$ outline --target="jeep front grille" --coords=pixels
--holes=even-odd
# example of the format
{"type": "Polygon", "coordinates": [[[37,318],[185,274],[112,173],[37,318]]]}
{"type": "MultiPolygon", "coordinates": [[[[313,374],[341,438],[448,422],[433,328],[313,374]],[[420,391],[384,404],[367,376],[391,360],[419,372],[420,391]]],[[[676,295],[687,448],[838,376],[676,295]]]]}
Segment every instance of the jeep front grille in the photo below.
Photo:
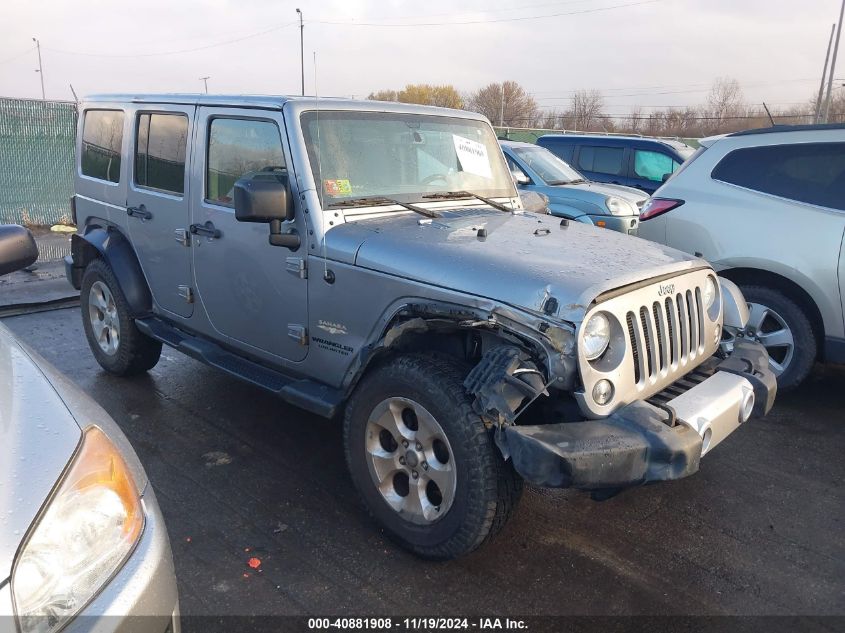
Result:
{"type": "Polygon", "coordinates": [[[631,355],[635,382],[640,384],[647,379],[651,379],[673,368],[685,365],[700,354],[705,347],[704,334],[704,315],[700,287],[697,286],[660,301],[655,301],[650,305],[641,306],[637,312],[628,311],[626,317],[627,329],[632,351],[631,355]]]}

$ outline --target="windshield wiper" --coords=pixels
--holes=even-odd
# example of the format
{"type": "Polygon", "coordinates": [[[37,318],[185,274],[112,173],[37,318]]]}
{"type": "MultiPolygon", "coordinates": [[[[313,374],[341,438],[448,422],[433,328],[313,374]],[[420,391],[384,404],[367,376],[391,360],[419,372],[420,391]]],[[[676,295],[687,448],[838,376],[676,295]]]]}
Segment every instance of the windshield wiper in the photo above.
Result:
{"type": "Polygon", "coordinates": [[[580,184],[585,183],[588,181],[586,179],[580,178],[582,179],[577,179],[569,181],[565,184],[580,184]]]}
{"type": "Polygon", "coordinates": [[[447,192],[430,194],[422,196],[425,199],[443,199],[447,200],[452,199],[459,199],[473,197],[496,209],[509,213],[514,213],[515,210],[495,201],[472,192],[464,191],[453,191],[451,192],[447,192]]]}
{"type": "Polygon", "coordinates": [[[429,218],[439,218],[443,215],[436,211],[424,208],[413,204],[402,202],[392,198],[380,196],[371,196],[367,197],[362,197],[345,199],[331,204],[327,208],[353,207],[364,205],[376,206],[395,205],[401,206],[407,209],[429,218]]]}

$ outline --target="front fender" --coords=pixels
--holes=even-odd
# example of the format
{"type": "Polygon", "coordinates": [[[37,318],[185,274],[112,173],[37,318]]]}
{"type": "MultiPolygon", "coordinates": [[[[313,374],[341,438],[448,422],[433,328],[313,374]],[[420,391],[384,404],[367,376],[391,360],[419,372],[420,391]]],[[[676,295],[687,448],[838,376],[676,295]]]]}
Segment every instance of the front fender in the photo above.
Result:
{"type": "Polygon", "coordinates": [[[100,257],[108,264],[114,274],[131,310],[133,316],[140,316],[150,313],[152,309],[152,300],[150,290],[135,252],[128,240],[118,229],[112,226],[100,227],[86,227],[84,234],[74,234],[71,239],[71,255],[65,258],[66,274],[70,282],[76,289],[80,289],[82,276],[87,265],[95,258],[100,257]]]}
{"type": "Polygon", "coordinates": [[[744,297],[740,289],[734,282],[722,277],[718,277],[721,289],[723,304],[724,326],[734,328],[738,330],[744,330],[748,323],[749,317],[748,307],[744,297]]]}

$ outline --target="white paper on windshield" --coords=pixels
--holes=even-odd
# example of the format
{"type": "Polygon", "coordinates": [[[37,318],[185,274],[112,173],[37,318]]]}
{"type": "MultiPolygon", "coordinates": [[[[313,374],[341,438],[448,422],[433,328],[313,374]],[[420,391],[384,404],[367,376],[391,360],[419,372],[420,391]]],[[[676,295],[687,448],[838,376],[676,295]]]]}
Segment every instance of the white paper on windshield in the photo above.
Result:
{"type": "Polygon", "coordinates": [[[453,139],[456,153],[461,165],[463,171],[478,175],[488,179],[492,179],[492,174],[487,149],[484,144],[453,134],[453,139]]]}

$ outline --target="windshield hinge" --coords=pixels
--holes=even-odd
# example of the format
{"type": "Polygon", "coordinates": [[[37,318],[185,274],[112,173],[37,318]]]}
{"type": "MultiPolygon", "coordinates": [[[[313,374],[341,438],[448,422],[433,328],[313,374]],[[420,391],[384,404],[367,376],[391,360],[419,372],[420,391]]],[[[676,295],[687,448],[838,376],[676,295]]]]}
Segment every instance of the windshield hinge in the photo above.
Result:
{"type": "Polygon", "coordinates": [[[302,346],[308,346],[308,335],[306,327],[300,324],[288,324],[288,336],[302,346]]]}
{"type": "Polygon", "coordinates": [[[286,260],[286,268],[288,272],[297,276],[302,279],[307,279],[307,268],[305,260],[300,257],[288,257],[286,260]]]}
{"type": "Polygon", "coordinates": [[[179,285],[177,288],[177,293],[185,302],[190,304],[194,302],[194,296],[191,287],[184,285],[179,285]]]}

